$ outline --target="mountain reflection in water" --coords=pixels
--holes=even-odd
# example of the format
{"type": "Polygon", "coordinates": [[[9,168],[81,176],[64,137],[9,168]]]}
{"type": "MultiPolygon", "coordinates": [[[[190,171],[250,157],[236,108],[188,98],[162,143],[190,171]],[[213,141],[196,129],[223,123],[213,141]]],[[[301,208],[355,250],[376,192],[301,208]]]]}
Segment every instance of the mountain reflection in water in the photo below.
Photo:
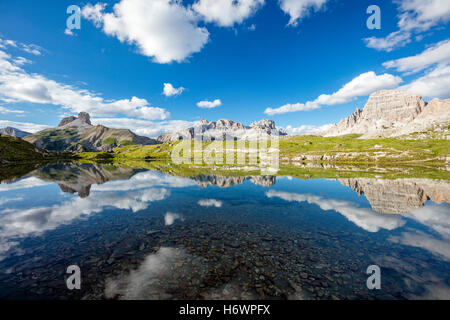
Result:
{"type": "Polygon", "coordinates": [[[49,165],[35,170],[20,179],[0,184],[0,298],[180,299],[379,299],[450,298],[450,185],[447,181],[424,179],[405,179],[387,180],[368,178],[315,179],[304,180],[288,177],[262,176],[223,176],[204,174],[189,178],[165,174],[158,171],[124,168],[107,165],[74,163],[49,165]],[[73,264],[80,265],[84,284],[81,291],[68,291],[65,285],[66,267],[73,264]],[[380,265],[382,272],[382,290],[367,290],[365,269],[372,264],[380,265]]]}

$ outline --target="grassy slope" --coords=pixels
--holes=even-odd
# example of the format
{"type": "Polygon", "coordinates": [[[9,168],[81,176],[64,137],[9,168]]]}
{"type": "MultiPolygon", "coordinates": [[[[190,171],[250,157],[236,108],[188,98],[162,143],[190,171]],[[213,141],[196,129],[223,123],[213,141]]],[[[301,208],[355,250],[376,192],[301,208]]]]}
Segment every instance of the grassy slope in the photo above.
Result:
{"type": "MultiPolygon", "coordinates": [[[[280,140],[280,160],[289,162],[296,158],[303,156],[312,156],[317,155],[336,156],[332,159],[315,161],[342,163],[378,163],[382,164],[403,163],[407,164],[427,162],[440,166],[446,164],[446,158],[450,157],[450,140],[410,140],[388,139],[357,139],[358,135],[350,135],[341,137],[328,137],[302,136],[285,138],[280,140]]],[[[107,158],[118,160],[123,159],[169,160],[171,150],[178,142],[167,143],[167,144],[147,146],[130,146],[118,148],[109,153],[85,153],[80,156],[86,159],[107,158]]],[[[204,143],[205,147],[210,143],[204,143]]]]}
{"type": "Polygon", "coordinates": [[[69,154],[55,154],[47,151],[19,138],[2,135],[0,135],[0,181],[12,179],[27,173],[39,166],[45,163],[61,160],[66,160],[73,157],[69,154]]]}
{"type": "Polygon", "coordinates": [[[283,157],[293,158],[301,154],[337,155],[344,154],[342,162],[384,162],[388,163],[397,162],[411,162],[426,161],[445,162],[445,158],[450,156],[450,140],[405,140],[384,138],[376,139],[358,139],[359,135],[349,135],[338,137],[325,137],[305,136],[291,137],[280,141],[280,156],[283,157]]]}
{"type": "Polygon", "coordinates": [[[52,157],[56,156],[47,151],[39,148],[34,145],[19,138],[12,137],[3,135],[0,135],[0,160],[2,164],[11,163],[25,162],[36,161],[44,161],[52,157]]]}

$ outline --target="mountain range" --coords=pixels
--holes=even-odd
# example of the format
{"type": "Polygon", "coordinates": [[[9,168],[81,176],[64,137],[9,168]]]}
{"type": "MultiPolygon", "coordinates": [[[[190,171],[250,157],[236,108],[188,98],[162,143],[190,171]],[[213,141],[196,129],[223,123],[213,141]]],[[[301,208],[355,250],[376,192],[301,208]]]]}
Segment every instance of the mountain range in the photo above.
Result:
{"type": "Polygon", "coordinates": [[[288,134],[281,128],[277,128],[273,120],[266,119],[254,122],[248,126],[244,126],[242,123],[225,119],[221,119],[217,121],[209,121],[202,119],[192,127],[179,131],[171,133],[167,133],[159,136],[157,140],[162,143],[170,141],[176,141],[182,139],[197,139],[201,134],[201,138],[206,141],[216,140],[237,139],[250,139],[248,140],[264,137],[269,137],[274,135],[281,136],[288,134]]]}
{"type": "MultiPolygon", "coordinates": [[[[138,135],[127,129],[115,129],[106,127],[102,125],[92,125],[89,114],[81,111],[77,116],[63,118],[57,127],[43,130],[33,134],[9,127],[0,130],[1,134],[19,137],[41,148],[52,151],[91,152],[110,151],[117,147],[131,145],[151,145],[186,139],[196,139],[201,138],[206,141],[232,139],[254,139],[273,136],[287,136],[285,130],[276,126],[274,120],[266,119],[254,122],[248,126],[236,121],[225,119],[214,121],[201,120],[191,127],[178,131],[164,134],[155,139],[138,135]]],[[[437,139],[450,139],[450,99],[442,100],[435,99],[429,102],[424,101],[421,96],[398,90],[382,90],[371,94],[363,109],[357,108],[354,113],[323,131],[311,134],[325,137],[352,134],[362,134],[361,138],[396,137],[418,139],[430,138],[437,139]]]]}
{"type": "Polygon", "coordinates": [[[75,152],[87,152],[110,151],[117,147],[135,144],[140,145],[150,145],[159,143],[154,139],[137,135],[127,129],[118,129],[108,128],[102,125],[93,126],[90,120],[90,115],[85,112],[80,112],[78,117],[72,116],[62,119],[57,127],[43,130],[25,137],[24,140],[34,144],[39,147],[49,150],[55,151],[59,151],[63,150],[75,152]]]}

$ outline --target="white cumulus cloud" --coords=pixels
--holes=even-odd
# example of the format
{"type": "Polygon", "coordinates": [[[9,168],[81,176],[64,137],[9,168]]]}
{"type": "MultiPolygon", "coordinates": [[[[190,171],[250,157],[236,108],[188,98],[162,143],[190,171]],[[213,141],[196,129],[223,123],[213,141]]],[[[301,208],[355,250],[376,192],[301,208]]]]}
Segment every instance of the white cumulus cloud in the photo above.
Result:
{"type": "Polygon", "coordinates": [[[367,47],[388,52],[405,45],[411,41],[411,36],[414,34],[418,35],[440,24],[450,22],[450,1],[446,0],[397,0],[399,15],[398,30],[391,33],[387,36],[383,38],[370,37],[365,39],[367,47]]]}
{"type": "Polygon", "coordinates": [[[328,0],[279,0],[280,7],[284,13],[290,15],[289,25],[296,26],[299,20],[306,16],[312,11],[318,11],[323,8],[325,4],[328,0]]]}
{"type": "Polygon", "coordinates": [[[386,74],[377,75],[374,71],[369,71],[356,77],[332,94],[323,94],[321,95],[313,101],[309,101],[304,103],[287,104],[274,109],[268,107],[265,111],[266,114],[271,115],[300,111],[307,111],[319,108],[323,105],[335,105],[349,102],[355,98],[368,95],[378,90],[395,88],[403,81],[400,77],[385,73],[386,74]]]}
{"type": "Polygon", "coordinates": [[[431,46],[424,51],[419,54],[412,56],[385,62],[383,66],[387,68],[394,68],[400,72],[416,73],[436,64],[450,64],[450,39],[447,39],[431,46]]]}
{"type": "Polygon", "coordinates": [[[241,23],[246,19],[251,16],[264,4],[264,0],[200,0],[193,4],[193,9],[203,17],[206,22],[213,22],[220,26],[228,27],[232,26],[236,23],[241,23]]]}
{"type": "Polygon", "coordinates": [[[31,74],[25,71],[10,55],[5,52],[0,50],[0,100],[9,103],[15,103],[24,102],[40,104],[50,104],[62,107],[76,113],[83,111],[89,112],[94,116],[113,116],[119,114],[126,116],[146,119],[149,120],[163,120],[170,117],[170,113],[162,108],[149,106],[149,102],[145,99],[134,97],[130,99],[112,100],[107,100],[92,92],[84,89],[80,89],[70,85],[60,83],[35,73],[31,74]]]}
{"type": "Polygon", "coordinates": [[[28,132],[33,133],[49,128],[49,126],[47,125],[37,124],[25,122],[18,122],[6,120],[0,120],[0,128],[5,127],[12,127],[28,132]]]}
{"type": "Polygon", "coordinates": [[[298,127],[294,127],[290,125],[288,125],[285,129],[286,133],[290,135],[295,135],[312,134],[327,130],[334,124],[326,124],[324,125],[319,126],[313,125],[302,125],[298,127]]]}
{"type": "Polygon", "coordinates": [[[199,52],[208,41],[209,33],[206,28],[199,26],[200,17],[192,8],[183,6],[182,1],[164,0],[122,0],[113,6],[113,12],[105,12],[105,6],[102,2],[95,5],[89,4],[82,9],[82,13],[85,18],[92,21],[97,27],[101,27],[105,34],[116,37],[119,41],[129,43],[137,46],[141,54],[152,58],[156,63],[169,63],[174,61],[181,62],[194,53],[199,52]]]}
{"type": "Polygon", "coordinates": [[[443,99],[450,98],[450,64],[445,66],[439,66],[428,72],[423,76],[417,79],[406,85],[400,87],[400,89],[424,96],[425,97],[434,98],[438,97],[443,99]]]}
{"type": "Polygon", "coordinates": [[[213,101],[208,101],[206,100],[198,102],[197,105],[200,108],[207,108],[209,109],[221,106],[222,104],[221,100],[220,99],[216,99],[213,101]]]}
{"type": "Polygon", "coordinates": [[[163,94],[168,97],[175,96],[175,95],[179,95],[186,89],[183,87],[176,88],[170,83],[164,83],[163,94]]]}

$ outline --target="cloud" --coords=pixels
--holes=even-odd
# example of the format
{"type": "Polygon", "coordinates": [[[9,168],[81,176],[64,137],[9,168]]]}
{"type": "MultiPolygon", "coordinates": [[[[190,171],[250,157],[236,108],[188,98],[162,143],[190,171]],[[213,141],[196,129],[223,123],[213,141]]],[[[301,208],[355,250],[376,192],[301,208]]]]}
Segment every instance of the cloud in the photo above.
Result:
{"type": "Polygon", "coordinates": [[[35,56],[41,55],[44,50],[43,48],[37,45],[33,44],[25,44],[17,41],[6,39],[4,39],[0,38],[0,48],[6,49],[8,47],[12,47],[21,50],[30,54],[37,55],[35,56]]]}
{"type": "Polygon", "coordinates": [[[398,26],[399,30],[393,32],[384,38],[380,38],[372,37],[364,39],[368,47],[389,52],[410,42],[412,34],[417,34],[416,38],[421,39],[422,37],[420,33],[427,31],[441,23],[447,23],[450,19],[450,1],[446,0],[401,0],[395,1],[398,5],[399,16],[398,26]]]}
{"type": "Polygon", "coordinates": [[[314,133],[328,130],[333,124],[326,124],[321,126],[311,125],[302,125],[298,127],[293,127],[289,124],[285,129],[286,133],[290,135],[315,134],[314,133]]]}
{"type": "Polygon", "coordinates": [[[0,106],[0,114],[6,114],[10,113],[17,114],[22,114],[25,112],[22,110],[14,110],[10,109],[0,106]]]}
{"type": "Polygon", "coordinates": [[[51,126],[46,125],[30,123],[22,122],[17,122],[5,120],[0,120],[0,128],[7,127],[13,127],[21,130],[27,132],[34,133],[48,128],[51,126]]]}
{"type": "Polygon", "coordinates": [[[34,177],[28,177],[26,178],[21,179],[8,183],[0,183],[0,192],[7,192],[12,190],[16,190],[33,188],[50,184],[50,183],[39,179],[34,177]]]}
{"type": "Polygon", "coordinates": [[[85,217],[91,214],[103,211],[105,207],[131,211],[134,213],[147,209],[151,202],[164,200],[170,194],[169,190],[163,188],[159,189],[150,188],[126,193],[120,192],[92,192],[88,198],[82,198],[78,197],[52,206],[44,207],[38,207],[3,210],[0,215],[0,249],[0,261],[4,254],[14,246],[19,244],[16,239],[40,235],[49,230],[53,230],[62,225],[70,224],[73,220],[85,217]]]}
{"type": "Polygon", "coordinates": [[[450,204],[446,203],[442,204],[431,204],[417,210],[403,214],[404,216],[415,220],[421,224],[426,226],[432,229],[446,239],[450,239],[450,204]]]}
{"type": "Polygon", "coordinates": [[[200,206],[209,207],[213,206],[217,208],[223,207],[222,206],[222,201],[214,199],[202,199],[198,201],[198,203],[200,206]]]}
{"type": "Polygon", "coordinates": [[[194,126],[195,122],[191,122],[182,120],[169,120],[156,122],[144,120],[125,118],[91,118],[91,122],[95,125],[103,124],[108,127],[117,128],[130,129],[136,134],[154,138],[166,133],[179,131],[190,127],[194,126]]]}
{"type": "Polygon", "coordinates": [[[164,83],[163,93],[166,97],[170,97],[176,95],[180,95],[185,89],[184,87],[174,88],[172,84],[170,83],[164,83]]]}
{"type": "Polygon", "coordinates": [[[106,3],[98,3],[94,5],[90,4],[90,3],[83,7],[81,12],[83,17],[88,20],[89,20],[94,23],[95,26],[99,28],[102,25],[103,21],[104,14],[103,12],[106,7],[106,3]]]}
{"type": "Polygon", "coordinates": [[[264,113],[271,115],[300,111],[307,111],[317,109],[324,105],[328,106],[346,103],[351,101],[355,98],[368,95],[378,90],[385,89],[391,89],[396,87],[403,81],[400,77],[385,73],[386,74],[377,75],[372,70],[356,77],[346,84],[333,94],[323,94],[313,101],[309,101],[305,103],[287,104],[274,109],[270,108],[267,108],[264,113]]]}
{"type": "Polygon", "coordinates": [[[21,197],[17,197],[15,198],[0,198],[0,206],[1,206],[7,203],[17,201],[23,201],[23,198],[21,197]]]}
{"type": "Polygon", "coordinates": [[[220,26],[229,27],[237,23],[241,23],[246,19],[251,16],[264,4],[264,0],[238,0],[240,1],[232,0],[198,0],[193,6],[193,8],[197,13],[201,15],[206,22],[213,22],[220,26]]]}
{"type": "Polygon", "coordinates": [[[135,190],[158,187],[177,188],[182,188],[197,185],[192,179],[162,174],[161,172],[157,171],[145,171],[135,175],[130,179],[126,180],[122,180],[108,181],[108,183],[95,185],[91,186],[91,191],[126,191],[135,190]]]}
{"type": "Polygon", "coordinates": [[[395,243],[399,243],[405,245],[421,248],[428,251],[437,256],[442,258],[447,261],[450,261],[450,243],[447,238],[444,240],[436,239],[422,232],[404,232],[399,236],[393,236],[388,239],[395,243]]]}
{"type": "Polygon", "coordinates": [[[83,16],[94,23],[97,27],[101,27],[105,34],[116,37],[121,42],[126,42],[137,46],[140,54],[150,57],[157,63],[169,63],[174,61],[181,62],[194,53],[199,52],[208,41],[209,33],[206,28],[198,26],[200,18],[196,12],[189,7],[184,7],[180,1],[164,0],[122,0],[113,6],[113,12],[105,13],[105,4],[99,3],[94,6],[89,4],[82,9],[83,16]]]}
{"type": "Polygon", "coordinates": [[[407,57],[399,59],[388,61],[382,64],[385,68],[393,68],[400,72],[416,73],[436,64],[450,64],[450,40],[448,39],[431,46],[421,53],[414,56],[407,57]]]}
{"type": "Polygon", "coordinates": [[[179,219],[183,220],[183,217],[180,215],[175,213],[167,212],[164,217],[165,225],[168,226],[172,225],[175,221],[179,219]]]}
{"type": "Polygon", "coordinates": [[[294,26],[298,26],[298,20],[300,20],[304,17],[308,16],[311,11],[317,12],[323,8],[325,4],[328,0],[279,0],[280,7],[284,13],[289,15],[290,19],[288,25],[294,26]]]}
{"type": "Polygon", "coordinates": [[[202,283],[206,273],[205,260],[201,258],[188,254],[184,249],[175,248],[161,247],[158,251],[147,256],[138,268],[115,277],[106,279],[105,288],[105,295],[107,299],[136,300],[140,299],[147,300],[160,300],[175,299],[178,293],[182,291],[181,288],[192,287],[192,280],[195,279],[198,283],[202,283]]]}
{"type": "Polygon", "coordinates": [[[412,41],[410,40],[411,34],[408,32],[403,32],[397,31],[393,32],[386,37],[382,38],[371,37],[364,39],[368,48],[372,48],[381,51],[391,52],[393,50],[397,47],[402,47],[412,41]]]}
{"type": "Polygon", "coordinates": [[[22,66],[23,65],[32,63],[33,62],[23,57],[18,57],[13,60],[13,63],[18,66],[22,66]]]}
{"type": "Polygon", "coordinates": [[[393,230],[404,225],[406,221],[402,220],[400,216],[388,215],[379,214],[371,209],[358,207],[352,202],[334,199],[327,199],[320,196],[309,194],[301,194],[271,190],[266,192],[266,196],[270,198],[277,197],[289,202],[306,202],[318,205],[323,211],[333,210],[345,216],[351,222],[369,232],[378,232],[380,229],[393,230]]]}
{"type": "Polygon", "coordinates": [[[423,76],[417,79],[406,85],[399,87],[399,89],[405,90],[425,97],[434,98],[438,97],[443,98],[450,98],[450,65],[445,66],[439,66],[427,73],[423,76]]]}
{"type": "Polygon", "coordinates": [[[440,23],[447,23],[450,19],[450,2],[446,0],[402,0],[397,2],[401,11],[400,16],[400,21],[397,23],[402,30],[416,30],[425,31],[440,23]]]}
{"type": "Polygon", "coordinates": [[[63,107],[77,113],[83,111],[89,112],[94,116],[113,116],[118,114],[150,120],[163,120],[170,117],[170,113],[164,109],[150,106],[148,100],[135,97],[130,99],[112,100],[105,101],[103,98],[87,90],[79,89],[73,86],[59,83],[38,74],[30,74],[16,64],[15,64],[10,55],[0,50],[0,99],[8,103],[27,102],[41,104],[50,104],[63,107]]]}
{"type": "Polygon", "coordinates": [[[197,105],[200,108],[214,108],[222,105],[222,103],[220,99],[215,99],[217,100],[211,101],[213,102],[209,101],[206,100],[198,102],[197,105]]]}

